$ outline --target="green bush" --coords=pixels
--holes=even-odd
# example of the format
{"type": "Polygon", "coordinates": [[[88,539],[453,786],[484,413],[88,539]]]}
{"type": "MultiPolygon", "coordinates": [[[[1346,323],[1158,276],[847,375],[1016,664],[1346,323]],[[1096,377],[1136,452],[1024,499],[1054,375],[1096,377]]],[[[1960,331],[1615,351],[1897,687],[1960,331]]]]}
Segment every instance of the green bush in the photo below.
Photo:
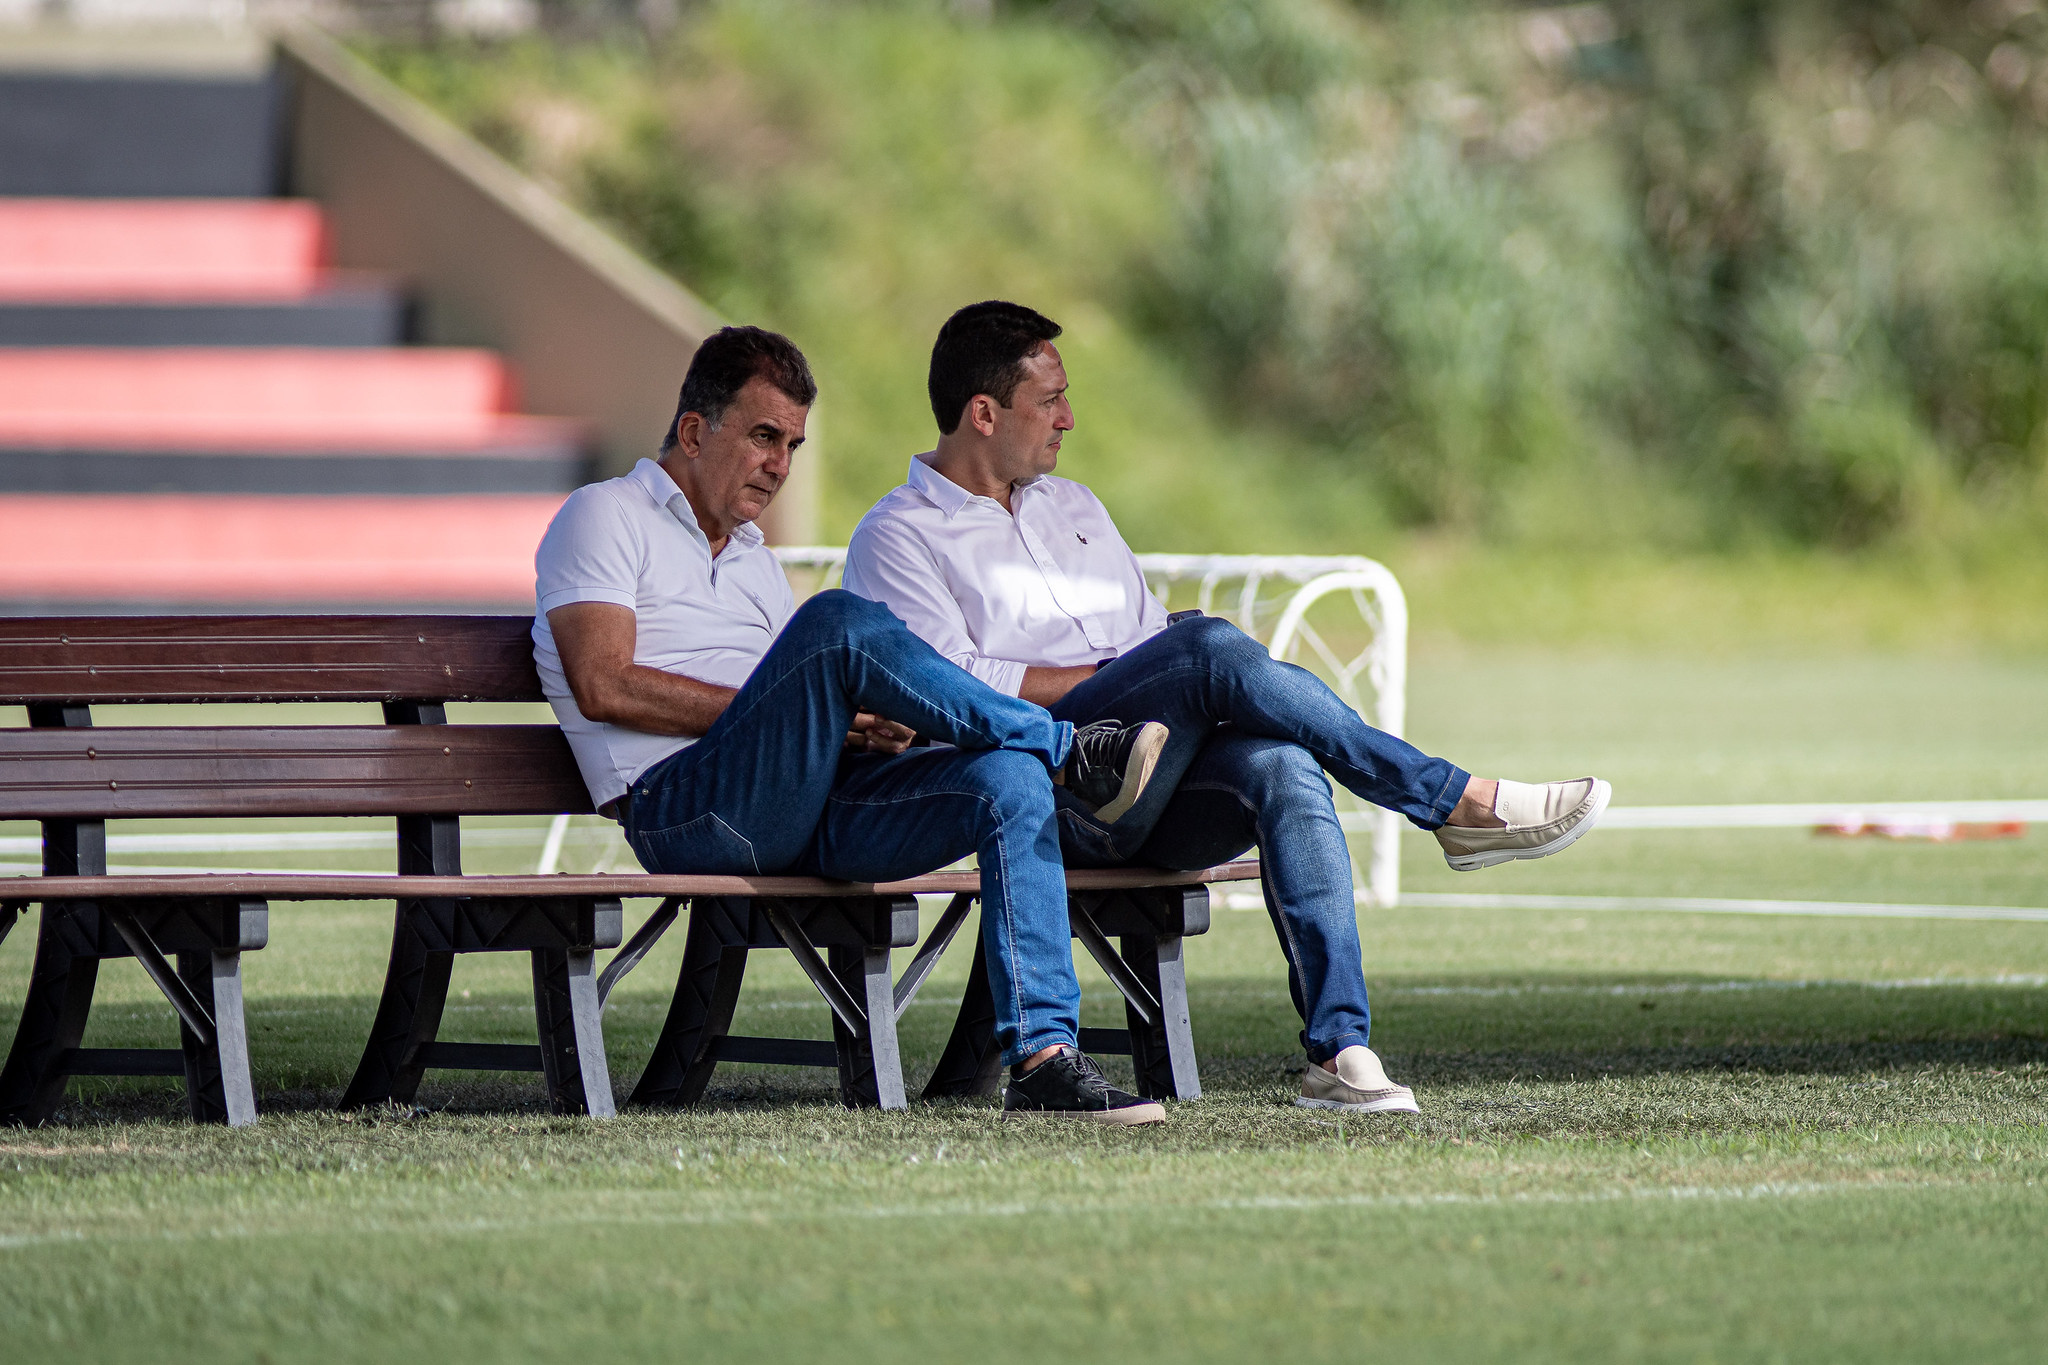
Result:
{"type": "Polygon", "coordinates": [[[954,306],[997,294],[1032,303],[1067,323],[1080,423],[1066,469],[1103,487],[1138,543],[1157,548],[1363,548],[1394,525],[1446,528],[1509,543],[1615,542],[1664,550],[1750,543],[1848,546],[2032,544],[2048,514],[2048,20],[2033,5],[1629,0],[1548,10],[1327,0],[1080,0],[978,7],[925,1],[725,0],[697,5],[658,43],[636,31],[485,46],[427,39],[373,49],[387,70],[605,220],[728,314],[789,330],[821,371],[826,533],[836,537],[933,437],[921,380],[931,332],[954,306]]]}

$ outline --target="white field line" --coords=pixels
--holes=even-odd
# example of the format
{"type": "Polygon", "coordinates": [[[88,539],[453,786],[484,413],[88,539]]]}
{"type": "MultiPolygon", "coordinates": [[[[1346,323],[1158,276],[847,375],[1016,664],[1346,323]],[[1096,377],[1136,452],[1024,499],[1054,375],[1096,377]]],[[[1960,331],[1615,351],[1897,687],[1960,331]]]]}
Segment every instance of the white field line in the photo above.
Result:
{"type": "MultiPolygon", "coordinates": [[[[1797,828],[1841,823],[1858,818],[1868,822],[1910,820],[1916,817],[1963,822],[2048,822],[2048,800],[1966,800],[1901,802],[1750,804],[1610,807],[1598,825],[1601,830],[1679,830],[1797,828]]],[[[1372,830],[1379,815],[1371,811],[1340,811],[1340,821],[1348,831],[1372,830]]],[[[1404,823],[1403,827],[1415,833],[1424,832],[1404,823]]]]}
{"type": "Polygon", "coordinates": [[[1926,978],[1866,980],[1821,978],[1769,979],[1742,979],[1700,982],[1671,982],[1639,985],[1534,984],[1499,986],[1450,985],[1446,986],[1389,986],[1376,989],[1375,994],[1390,996],[1442,997],[1605,996],[1624,998],[1653,995],[1736,994],[1832,989],[1881,991],[2004,988],[2037,989],[2048,985],[2048,974],[2012,974],[1983,977],[1926,978]]]}
{"type": "MultiPolygon", "coordinates": [[[[1820,917],[1860,917],[1986,921],[2048,922],[2048,907],[2025,907],[1757,899],[1402,892],[1401,906],[1479,909],[1730,914],[1820,917]]],[[[1264,911],[1264,900],[1258,892],[1232,890],[1212,892],[1221,909],[1242,912],[1264,911]]],[[[1354,893],[1361,907],[1370,904],[1367,892],[1354,893]]]]}
{"type": "Polygon", "coordinates": [[[1637,911],[1747,915],[2048,922],[2048,908],[2024,907],[1746,899],[1537,895],[1492,895],[1449,893],[1403,893],[1402,904],[1456,908],[1558,910],[1575,911],[1637,911]]]}
{"type": "Polygon", "coordinates": [[[1835,1194],[1914,1192],[1965,1187],[1963,1182],[1947,1180],[1771,1182],[1741,1186],[1686,1186],[1618,1187],[1595,1191],[1494,1194],[1447,1193],[1407,1195],[1273,1196],[1192,1201],[980,1202],[941,1201],[926,1205],[862,1205],[841,1209],[788,1212],[746,1209],[712,1212],[577,1213],[520,1219],[366,1220],[311,1232],[302,1226],[231,1226],[184,1231],[94,1233],[78,1229],[0,1235],[0,1251],[89,1242],[195,1242],[352,1233],[358,1235],[492,1236],[553,1228],[813,1224],[864,1220],[1062,1218],[1122,1213],[1158,1216],[1186,1212],[1281,1212],[1295,1214],[1334,1209],[1423,1209],[1445,1207],[1510,1208],[1628,1203],[1777,1201],[1835,1194]]]}
{"type": "MultiPolygon", "coordinates": [[[[2048,908],[2028,907],[1757,899],[1402,892],[1399,902],[1402,906],[1479,909],[1688,913],[1823,917],[1860,917],[1986,921],[2048,922],[2048,908]]],[[[1264,911],[1263,895],[1252,891],[1220,890],[1211,892],[1221,909],[1243,912],[1264,911]]],[[[1354,893],[1360,907],[1371,904],[1367,892],[1354,893]]]]}

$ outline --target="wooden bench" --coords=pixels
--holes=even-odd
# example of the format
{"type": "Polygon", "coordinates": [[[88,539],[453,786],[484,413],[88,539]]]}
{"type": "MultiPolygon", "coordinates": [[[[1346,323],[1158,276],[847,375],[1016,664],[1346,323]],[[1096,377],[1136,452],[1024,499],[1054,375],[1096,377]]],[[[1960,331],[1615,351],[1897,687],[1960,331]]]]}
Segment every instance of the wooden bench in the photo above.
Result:
{"type": "MultiPolygon", "coordinates": [[[[874,886],[789,877],[463,876],[460,864],[462,816],[586,814],[591,805],[565,740],[555,725],[447,725],[448,701],[540,702],[526,617],[333,616],[0,619],[0,705],[26,705],[31,728],[0,730],[0,818],[41,822],[44,876],[0,879],[0,938],[31,903],[42,905],[32,978],[0,1083],[0,1122],[39,1123],[57,1108],[71,1075],[184,1075],[194,1119],[243,1125],[256,1117],[241,996],[240,954],[265,946],[271,900],[395,900],[391,955],[374,1023],[343,1104],[409,1101],[429,1068],[540,1071],[555,1109],[609,1117],[614,1107],[600,1024],[603,998],[687,907],[690,921],[676,996],[634,1101],[682,1105],[699,1099],[719,1060],[834,1066],[847,1104],[905,1104],[894,1025],[964,921],[979,884],[973,874],[945,874],[874,886]],[[396,821],[396,875],[106,875],[106,821],[158,817],[233,819],[313,816],[386,816],[396,821]],[[442,1041],[438,1033],[456,953],[524,951],[532,957],[537,1046],[442,1041]],[[749,952],[789,950],[832,1008],[834,1040],[741,1038],[728,1032],[749,952]],[[382,726],[94,727],[95,703],[379,702],[382,726]],[[179,1049],[88,1049],[81,1046],[101,959],[134,956],[170,1001],[181,1023],[179,1049]],[[890,977],[891,952],[917,942],[917,894],[954,897],[899,983],[890,977]],[[594,953],[620,945],[627,897],[660,897],[661,905],[600,978],[594,953]]],[[[1207,928],[1207,882],[1257,876],[1255,862],[1199,872],[1077,871],[1069,876],[1073,931],[1126,998],[1128,1030],[1085,1030],[1084,1048],[1133,1054],[1145,1094],[1197,1096],[1180,940],[1207,928]]],[[[978,950],[958,1022],[926,1095],[981,1093],[997,1081],[986,973],[978,950]]]]}

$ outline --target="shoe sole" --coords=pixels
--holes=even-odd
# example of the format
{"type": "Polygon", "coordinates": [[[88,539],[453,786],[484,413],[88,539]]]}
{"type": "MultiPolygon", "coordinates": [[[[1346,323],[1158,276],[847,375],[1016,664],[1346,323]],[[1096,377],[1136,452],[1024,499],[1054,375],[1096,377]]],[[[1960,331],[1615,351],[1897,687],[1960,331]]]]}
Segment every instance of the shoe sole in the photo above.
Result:
{"type": "Polygon", "coordinates": [[[1523,849],[1497,849],[1468,854],[1444,854],[1451,870],[1470,871],[1517,860],[1531,860],[1551,855],[1569,847],[1595,826],[1607,807],[1611,797],[1611,785],[1604,780],[1595,779],[1590,811],[1558,836],[1545,844],[1523,849]]]}
{"type": "Polygon", "coordinates": [[[1115,1110],[1069,1110],[1005,1109],[1001,1111],[1003,1120],[1024,1118],[1085,1121],[1107,1126],[1143,1126],[1165,1123],[1166,1116],[1163,1106],[1156,1102],[1115,1110]]]}
{"type": "Polygon", "coordinates": [[[1294,1104],[1301,1108],[1364,1113],[1394,1112],[1419,1113],[1419,1108],[1412,1098],[1392,1096],[1382,1100],[1358,1103],[1313,1098],[1303,1095],[1295,1097],[1294,1104]]]}
{"type": "Polygon", "coordinates": [[[1169,735],[1168,727],[1155,721],[1142,724],[1123,775],[1122,785],[1116,797],[1095,812],[1096,818],[1104,824],[1113,824],[1133,807],[1148,784],[1169,735]]]}

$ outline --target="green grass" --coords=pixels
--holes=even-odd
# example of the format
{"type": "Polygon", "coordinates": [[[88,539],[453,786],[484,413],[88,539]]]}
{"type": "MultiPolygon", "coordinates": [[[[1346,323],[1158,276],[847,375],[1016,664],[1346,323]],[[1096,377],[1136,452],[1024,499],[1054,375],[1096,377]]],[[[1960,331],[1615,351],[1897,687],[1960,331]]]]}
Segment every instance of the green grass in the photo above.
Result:
{"type": "MultiPolygon", "coordinates": [[[[1271,931],[1262,914],[1224,911],[1189,955],[1204,1100],[1176,1107],[1165,1131],[1110,1133],[1002,1124],[985,1103],[947,1103],[889,1115],[839,1110],[823,1073],[722,1068],[707,1108],[594,1123],[541,1114],[532,1078],[434,1073],[413,1110],[344,1115],[329,1110],[367,1028],[390,920],[381,907],[277,906],[270,946],[246,962],[262,1123],[247,1133],[189,1127],[162,1083],[81,1081],[56,1125],[0,1136],[0,1337],[20,1359],[443,1360],[1244,1358],[1634,1360],[2033,1359],[2048,1318],[2038,1267],[2048,1189],[2048,925],[1400,908],[1362,919],[1379,1050],[1423,1100],[1420,1119],[1341,1120],[1289,1105],[1303,1061],[1271,931]]],[[[1902,657],[1703,661],[1468,651],[1424,655],[1412,683],[1415,733],[1476,768],[1542,776],[1598,769],[1633,803],[2042,794],[2039,663],[1902,657]]],[[[1817,840],[1801,832],[1615,833],[1549,863],[1454,878],[1417,838],[1405,845],[1410,888],[2048,904],[2048,839],[1940,846],[1817,840]]],[[[462,960],[446,1036],[511,1042],[529,1036],[522,962],[462,960]]],[[[680,948],[673,935],[622,988],[606,1024],[615,1076],[636,1075],[666,1007],[680,948]]],[[[822,1036],[829,1016],[787,962],[767,953],[754,965],[739,1028],[822,1036]]],[[[106,970],[91,1044],[161,1044],[171,1018],[137,970],[119,963],[106,970]]],[[[937,1055],[966,969],[956,953],[903,1021],[914,1084],[937,1055]]],[[[0,1002],[20,999],[32,936],[19,929],[0,949],[0,1002]]],[[[1084,966],[1087,1022],[1112,1023],[1107,984],[1084,966]]],[[[511,869],[531,851],[478,849],[475,867],[511,869]]],[[[348,866],[347,854],[277,860],[348,866]]]]}

